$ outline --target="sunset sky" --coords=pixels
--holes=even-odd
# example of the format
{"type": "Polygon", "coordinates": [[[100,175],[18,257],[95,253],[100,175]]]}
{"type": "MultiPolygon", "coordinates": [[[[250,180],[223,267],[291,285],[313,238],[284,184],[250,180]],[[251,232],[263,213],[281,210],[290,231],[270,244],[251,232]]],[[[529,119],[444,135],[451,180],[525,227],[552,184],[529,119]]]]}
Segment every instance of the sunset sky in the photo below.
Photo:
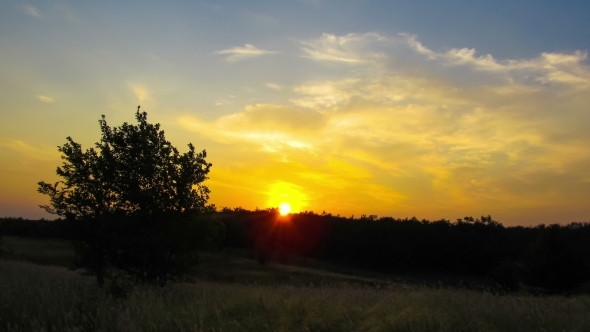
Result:
{"type": "Polygon", "coordinates": [[[391,0],[195,1],[4,1],[0,5],[0,216],[51,217],[37,207],[49,200],[36,192],[38,181],[58,181],[55,170],[61,163],[57,148],[69,136],[87,148],[100,139],[99,118],[104,113],[111,126],[133,121],[137,105],[147,112],[150,122],[160,122],[169,140],[183,152],[190,141],[198,150],[206,149],[213,167],[207,184],[212,192],[210,202],[222,207],[264,208],[289,202],[293,212],[309,210],[345,215],[375,214],[381,216],[455,219],[468,215],[489,215],[506,225],[590,221],[590,26],[588,1],[395,1],[391,0]]]}

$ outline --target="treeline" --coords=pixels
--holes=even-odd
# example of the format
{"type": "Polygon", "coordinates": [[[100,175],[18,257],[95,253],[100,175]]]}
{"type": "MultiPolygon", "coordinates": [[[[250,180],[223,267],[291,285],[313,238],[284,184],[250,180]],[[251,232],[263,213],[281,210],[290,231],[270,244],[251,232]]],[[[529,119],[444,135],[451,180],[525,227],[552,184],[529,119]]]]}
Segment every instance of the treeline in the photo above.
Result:
{"type": "Polygon", "coordinates": [[[272,256],[281,260],[288,260],[290,255],[302,255],[347,266],[389,273],[423,272],[428,273],[448,273],[488,277],[508,291],[517,291],[522,283],[549,292],[572,292],[590,280],[590,223],[573,223],[566,225],[540,225],[533,227],[506,227],[489,216],[483,216],[479,218],[467,217],[453,221],[443,219],[433,221],[404,218],[378,217],[374,215],[347,218],[324,213],[303,212],[282,220],[275,210],[257,211],[238,210],[223,209],[219,216],[226,226],[225,245],[253,248],[262,262],[272,256]]]}
{"type": "Polygon", "coordinates": [[[44,238],[67,239],[68,229],[67,223],[63,219],[49,220],[43,218],[38,220],[31,220],[20,217],[0,217],[0,235],[6,235],[33,238],[44,238]]]}
{"type": "MultiPolygon", "coordinates": [[[[479,218],[467,217],[453,221],[443,219],[434,221],[373,216],[345,217],[324,213],[304,212],[281,217],[276,209],[249,211],[241,208],[231,209],[225,208],[215,213],[215,218],[225,224],[225,235],[222,246],[249,248],[261,263],[274,259],[286,262],[295,257],[309,257],[353,268],[359,268],[388,273],[448,273],[488,277],[508,291],[517,291],[522,284],[545,292],[568,293],[575,292],[582,285],[590,281],[590,223],[573,223],[566,225],[540,225],[533,227],[506,227],[489,216],[483,216],[479,218]]],[[[0,233],[5,234],[36,237],[62,237],[67,228],[64,221],[29,221],[10,218],[5,218],[0,221],[0,233]]]]}

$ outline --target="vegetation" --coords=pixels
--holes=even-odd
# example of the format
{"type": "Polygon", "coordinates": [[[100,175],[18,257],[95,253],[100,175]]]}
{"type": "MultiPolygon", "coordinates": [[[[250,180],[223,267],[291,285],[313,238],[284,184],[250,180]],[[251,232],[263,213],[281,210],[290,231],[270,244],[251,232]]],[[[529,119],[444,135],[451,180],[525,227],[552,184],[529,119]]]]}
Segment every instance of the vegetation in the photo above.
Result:
{"type": "Polygon", "coordinates": [[[96,276],[98,284],[102,287],[111,267],[123,271],[136,280],[163,285],[169,280],[189,271],[198,261],[197,251],[219,235],[219,228],[210,219],[207,212],[212,209],[207,206],[209,189],[201,183],[206,180],[211,164],[206,162],[206,150],[196,154],[193,144],[189,144],[187,152],[182,154],[167,140],[159,125],[147,123],[147,112],[140,113],[139,106],[136,113],[137,125],[124,124],[119,127],[111,128],[103,117],[99,122],[102,135],[95,147],[83,151],[81,145],[68,136],[66,144],[58,148],[64,162],[56,171],[63,180],[53,184],[40,181],[38,191],[50,197],[50,205],[40,206],[48,212],[66,218],[68,237],[74,241],[77,257],[76,266],[85,270],[88,274],[96,276]]]}
{"type": "MultiPolygon", "coordinates": [[[[360,277],[354,277],[313,269],[271,264],[263,266],[232,253],[227,255],[204,255],[197,280],[192,283],[181,283],[159,288],[140,286],[132,287],[123,297],[98,287],[87,278],[62,268],[49,266],[43,267],[22,262],[0,261],[0,298],[4,299],[0,313],[0,331],[39,331],[43,330],[118,331],[182,330],[187,331],[231,330],[260,331],[323,330],[330,331],[353,330],[379,331],[383,330],[450,331],[500,330],[504,331],[531,330],[586,330],[590,323],[586,314],[590,306],[590,300],[587,296],[567,297],[561,296],[535,297],[528,295],[496,296],[489,292],[476,292],[463,289],[432,287],[360,277]]],[[[29,258],[49,262],[48,252],[61,256],[66,245],[63,241],[49,240],[35,240],[7,237],[7,246],[21,258],[24,251],[30,253],[29,258]]]]}
{"type": "MultiPolygon", "coordinates": [[[[315,259],[340,267],[340,271],[366,270],[399,276],[418,276],[424,281],[436,282],[441,279],[484,279],[498,285],[509,293],[524,290],[536,294],[572,294],[589,289],[590,274],[590,223],[528,227],[504,227],[497,222],[481,221],[490,219],[465,218],[455,222],[443,220],[435,221],[368,217],[350,218],[306,212],[292,215],[280,220],[275,209],[252,211],[241,209],[224,209],[214,215],[225,227],[224,247],[247,249],[253,257],[263,264],[269,261],[294,262],[302,258],[315,259]]],[[[36,237],[59,235],[66,225],[65,220],[49,221],[30,221],[6,218],[0,221],[0,233],[36,237]]]]}
{"type": "Polygon", "coordinates": [[[131,290],[126,297],[116,297],[99,288],[90,280],[64,268],[34,265],[29,263],[0,261],[0,331],[250,331],[586,331],[590,329],[590,300],[587,296],[569,297],[558,296],[536,297],[523,295],[495,296],[491,293],[470,291],[462,289],[436,288],[390,283],[379,287],[346,283],[329,283],[301,286],[290,285],[287,281],[277,285],[251,284],[202,281],[172,284],[162,288],[139,286],[131,290]]]}
{"type": "Polygon", "coordinates": [[[528,227],[505,227],[490,216],[435,221],[362,215],[358,218],[308,212],[280,216],[277,209],[249,211],[241,208],[216,210],[215,206],[208,205],[209,189],[203,184],[212,165],[206,161],[206,151],[197,153],[191,143],[182,155],[165,137],[159,125],[148,124],[146,112],[141,113],[135,112],[138,124],[109,128],[104,117],[100,120],[101,140],[85,151],[71,137],[59,148],[64,162],[56,171],[63,180],[53,184],[39,182],[38,192],[49,196],[50,204],[41,208],[62,218],[53,221],[0,218],[0,234],[11,236],[4,237],[5,261],[0,261],[0,331],[215,331],[316,331],[379,331],[590,330],[590,298],[584,294],[590,281],[590,223],[528,227]],[[202,249],[225,247],[225,252],[203,254],[202,249]],[[83,275],[96,275],[96,285],[83,275]],[[67,269],[82,269],[82,276],[67,269]]]}
{"type": "Polygon", "coordinates": [[[563,226],[557,225],[529,227],[505,227],[487,215],[480,218],[465,217],[454,222],[445,219],[436,221],[369,216],[351,218],[308,212],[291,215],[289,220],[277,222],[278,217],[275,210],[253,211],[225,209],[217,217],[224,222],[226,229],[225,246],[249,248],[256,252],[262,263],[271,257],[288,262],[289,257],[302,255],[347,267],[396,274],[413,274],[418,273],[434,277],[447,274],[466,275],[489,278],[508,291],[518,291],[523,284],[536,293],[574,293],[590,280],[590,223],[573,223],[563,226]]]}
{"type": "Polygon", "coordinates": [[[75,254],[71,245],[68,241],[56,239],[39,239],[19,237],[9,236],[5,236],[4,243],[5,253],[2,258],[9,260],[30,262],[35,264],[53,266],[59,266],[73,269],[74,265],[75,254]]]}

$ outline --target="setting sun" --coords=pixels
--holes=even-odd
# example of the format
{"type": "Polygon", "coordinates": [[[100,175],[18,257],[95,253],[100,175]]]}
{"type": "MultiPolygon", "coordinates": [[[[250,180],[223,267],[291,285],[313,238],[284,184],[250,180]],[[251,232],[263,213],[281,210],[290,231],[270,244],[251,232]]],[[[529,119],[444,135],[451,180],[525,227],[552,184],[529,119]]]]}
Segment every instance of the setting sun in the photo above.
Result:
{"type": "Polygon", "coordinates": [[[291,212],[291,207],[289,203],[284,202],[280,204],[279,208],[279,212],[283,217],[291,212]]]}
{"type": "Polygon", "coordinates": [[[277,181],[268,186],[268,190],[265,192],[268,196],[268,200],[265,206],[274,207],[279,207],[279,211],[282,216],[290,213],[296,213],[304,210],[307,206],[308,197],[303,187],[295,184],[282,181],[277,181]]]}

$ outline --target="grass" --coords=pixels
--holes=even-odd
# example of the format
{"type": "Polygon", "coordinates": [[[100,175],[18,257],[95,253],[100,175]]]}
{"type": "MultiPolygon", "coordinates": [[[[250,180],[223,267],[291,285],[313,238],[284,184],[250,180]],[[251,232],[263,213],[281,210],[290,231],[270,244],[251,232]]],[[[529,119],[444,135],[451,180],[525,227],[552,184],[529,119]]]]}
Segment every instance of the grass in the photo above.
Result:
{"type": "Polygon", "coordinates": [[[67,241],[51,239],[36,239],[8,236],[4,236],[1,240],[5,258],[13,260],[19,260],[31,262],[42,265],[51,265],[56,266],[71,267],[74,256],[73,250],[67,241]]]}
{"type": "MultiPolygon", "coordinates": [[[[566,297],[560,296],[534,297],[525,295],[503,296],[463,289],[437,288],[349,276],[307,268],[279,265],[261,266],[239,255],[207,256],[199,270],[199,279],[192,283],[173,284],[163,288],[134,287],[126,298],[116,298],[96,286],[94,279],[82,276],[61,266],[40,265],[29,262],[9,260],[0,261],[0,331],[310,331],[590,331],[590,296],[566,297]]],[[[7,239],[5,243],[13,242],[13,255],[20,255],[20,250],[31,251],[23,239],[7,239]]],[[[40,248],[54,248],[56,253],[64,254],[57,243],[35,243],[40,248]]]]}

